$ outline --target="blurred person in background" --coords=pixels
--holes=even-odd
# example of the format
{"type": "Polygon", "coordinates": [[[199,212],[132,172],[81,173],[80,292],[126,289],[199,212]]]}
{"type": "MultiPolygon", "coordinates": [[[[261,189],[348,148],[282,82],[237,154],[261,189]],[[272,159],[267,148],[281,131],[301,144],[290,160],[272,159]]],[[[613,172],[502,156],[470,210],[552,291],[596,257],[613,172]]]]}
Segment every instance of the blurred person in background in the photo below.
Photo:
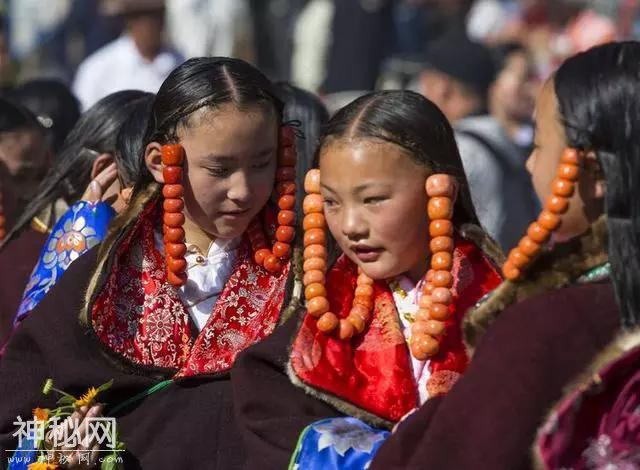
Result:
{"type": "MultiPolygon", "coordinates": [[[[105,97],[84,113],[68,136],[54,163],[37,188],[37,194],[24,209],[20,211],[16,222],[10,226],[7,235],[0,244],[0,266],[2,274],[0,278],[0,344],[10,331],[12,320],[20,302],[24,290],[42,247],[56,222],[74,202],[81,198],[91,180],[107,168],[113,161],[117,135],[123,123],[128,117],[135,99],[145,94],[138,91],[121,91],[105,97]]],[[[65,250],[61,250],[60,256],[68,256],[65,250]]]]}
{"type": "Polygon", "coordinates": [[[87,58],[78,69],[72,89],[85,109],[108,94],[125,89],[134,89],[152,92],[156,92],[164,80],[174,68],[182,62],[182,56],[164,45],[165,7],[165,0],[103,0],[103,14],[121,16],[125,23],[125,32],[121,37],[103,47],[87,58]]]}
{"type": "Polygon", "coordinates": [[[528,224],[539,212],[539,202],[536,197],[525,164],[533,143],[533,130],[531,122],[537,85],[530,55],[521,45],[513,43],[497,47],[493,50],[498,73],[488,92],[488,114],[464,118],[456,123],[457,142],[472,181],[483,182],[475,186],[476,210],[487,229],[505,251],[513,247],[528,224]]]}
{"type": "Polygon", "coordinates": [[[65,84],[57,80],[45,79],[37,79],[23,83],[11,91],[10,96],[13,100],[31,111],[37,118],[40,123],[47,131],[47,139],[54,156],[59,152],[66,137],[76,123],[80,116],[80,106],[78,101],[65,84]]]}

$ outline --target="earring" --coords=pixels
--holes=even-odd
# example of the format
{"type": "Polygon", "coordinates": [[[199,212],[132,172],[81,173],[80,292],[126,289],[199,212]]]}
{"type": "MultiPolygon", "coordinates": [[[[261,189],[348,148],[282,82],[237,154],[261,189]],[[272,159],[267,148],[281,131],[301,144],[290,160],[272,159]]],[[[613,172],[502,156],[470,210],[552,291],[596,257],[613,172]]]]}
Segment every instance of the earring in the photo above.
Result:
{"type": "Polygon", "coordinates": [[[542,250],[543,245],[548,242],[553,231],[557,230],[561,223],[561,216],[567,212],[569,205],[569,200],[575,191],[575,186],[580,174],[580,164],[583,154],[576,149],[568,148],[563,153],[556,177],[552,184],[552,194],[546,199],[544,209],[540,214],[537,220],[528,227],[527,233],[520,241],[517,246],[511,250],[507,259],[503,266],[503,275],[509,280],[514,282],[520,280],[523,274],[542,250]]]}
{"type": "Polygon", "coordinates": [[[162,193],[164,197],[163,206],[163,230],[167,271],[167,279],[170,284],[176,287],[182,286],[186,281],[186,274],[187,264],[185,258],[186,250],[184,226],[185,218],[183,213],[184,205],[183,173],[184,149],[180,144],[168,144],[162,146],[161,153],[164,183],[162,193]]]}
{"type": "Polygon", "coordinates": [[[251,243],[255,262],[270,272],[275,273],[281,271],[283,264],[291,257],[291,244],[295,237],[295,194],[296,190],[295,177],[296,154],[294,129],[289,126],[283,126],[280,131],[278,161],[278,167],[276,171],[276,193],[279,197],[278,202],[279,211],[277,217],[278,225],[275,235],[276,240],[270,250],[261,223],[258,217],[254,218],[250,224],[247,232],[251,243]]]}
{"type": "Polygon", "coordinates": [[[427,209],[430,224],[429,228],[430,240],[431,268],[427,273],[419,303],[419,309],[415,316],[415,320],[411,327],[410,348],[413,356],[417,359],[423,361],[435,355],[439,350],[439,343],[438,338],[444,335],[446,327],[445,323],[451,316],[450,305],[452,301],[452,295],[450,289],[453,284],[453,276],[451,272],[453,265],[454,233],[452,220],[455,200],[456,186],[454,179],[450,176],[445,174],[434,174],[427,179],[425,186],[426,192],[429,198],[427,209]]]}

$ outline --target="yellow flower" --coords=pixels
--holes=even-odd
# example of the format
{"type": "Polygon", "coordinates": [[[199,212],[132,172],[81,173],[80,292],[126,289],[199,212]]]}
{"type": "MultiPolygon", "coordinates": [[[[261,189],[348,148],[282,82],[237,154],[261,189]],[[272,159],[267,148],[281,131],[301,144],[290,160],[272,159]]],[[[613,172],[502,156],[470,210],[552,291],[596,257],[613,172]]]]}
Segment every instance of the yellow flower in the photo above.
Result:
{"type": "Polygon", "coordinates": [[[58,465],[45,462],[37,462],[28,465],[28,470],[56,470],[60,468],[58,465]]]}
{"type": "Polygon", "coordinates": [[[36,408],[34,409],[33,410],[33,415],[36,419],[37,421],[41,421],[46,422],[48,419],[49,413],[49,409],[36,408]]]}
{"type": "Polygon", "coordinates": [[[98,394],[98,390],[92,386],[80,399],[76,400],[74,404],[76,407],[89,406],[92,404],[98,394]]]}

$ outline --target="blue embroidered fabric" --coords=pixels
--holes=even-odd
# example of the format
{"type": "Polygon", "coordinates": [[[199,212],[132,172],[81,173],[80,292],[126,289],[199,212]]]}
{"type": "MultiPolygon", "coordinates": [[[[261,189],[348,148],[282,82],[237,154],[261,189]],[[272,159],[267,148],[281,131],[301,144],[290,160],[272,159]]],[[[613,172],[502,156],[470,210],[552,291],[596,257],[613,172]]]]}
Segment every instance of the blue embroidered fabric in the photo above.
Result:
{"type": "Polygon", "coordinates": [[[106,235],[109,223],[115,215],[115,211],[108,204],[101,202],[78,201],[60,218],[53,228],[50,235],[41,251],[39,259],[26,286],[21,303],[14,319],[14,325],[22,320],[45,296],[71,264],[75,260],[102,241],[106,235]]]}
{"type": "Polygon", "coordinates": [[[306,427],[303,431],[289,466],[289,470],[363,470],[368,468],[379,448],[390,433],[388,431],[374,428],[355,418],[346,417],[342,418],[332,418],[318,421],[306,427]]]}

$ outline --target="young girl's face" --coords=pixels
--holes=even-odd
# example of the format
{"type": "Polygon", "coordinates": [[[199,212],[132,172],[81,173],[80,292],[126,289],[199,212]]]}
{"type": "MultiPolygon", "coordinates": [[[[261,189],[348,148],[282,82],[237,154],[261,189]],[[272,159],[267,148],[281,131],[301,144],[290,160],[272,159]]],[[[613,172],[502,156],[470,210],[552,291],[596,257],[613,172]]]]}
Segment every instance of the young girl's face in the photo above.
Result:
{"type": "Polygon", "coordinates": [[[217,238],[232,238],[242,235],[249,223],[267,203],[274,186],[278,140],[278,124],[275,112],[267,108],[258,106],[241,111],[233,104],[226,104],[214,110],[204,109],[195,113],[191,118],[188,126],[179,128],[178,133],[179,142],[184,147],[186,158],[184,185],[185,215],[207,233],[217,238]]]}
{"type": "MultiPolygon", "coordinates": [[[[561,120],[552,79],[544,85],[537,99],[535,116],[536,128],[535,146],[527,162],[527,168],[531,174],[534,188],[538,196],[543,203],[551,193],[551,185],[556,176],[562,155],[567,146],[566,135],[561,120]]],[[[576,191],[570,200],[568,212],[562,216],[562,222],[559,228],[554,232],[554,236],[557,241],[563,241],[584,233],[592,222],[603,212],[603,183],[597,176],[598,164],[593,154],[588,154],[581,166],[580,178],[576,187],[576,191]]]]}
{"type": "Polygon", "coordinates": [[[320,156],[321,189],[325,202],[324,211],[328,226],[343,252],[368,275],[375,279],[387,279],[404,273],[416,282],[426,273],[429,253],[428,217],[426,212],[427,202],[425,182],[429,173],[426,168],[415,163],[401,147],[375,139],[332,139],[323,145],[320,156]]]}

